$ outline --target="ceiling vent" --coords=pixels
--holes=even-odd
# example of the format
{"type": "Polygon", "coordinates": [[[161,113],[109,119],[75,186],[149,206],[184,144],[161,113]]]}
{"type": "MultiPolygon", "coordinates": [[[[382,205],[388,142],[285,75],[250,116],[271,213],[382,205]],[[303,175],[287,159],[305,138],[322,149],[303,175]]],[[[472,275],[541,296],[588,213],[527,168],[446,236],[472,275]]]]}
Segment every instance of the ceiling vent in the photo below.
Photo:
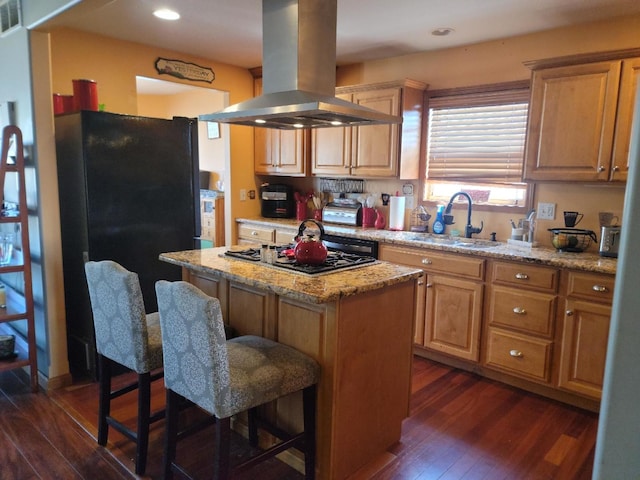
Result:
{"type": "Polygon", "coordinates": [[[13,29],[21,26],[21,13],[19,0],[0,0],[0,35],[10,32],[13,29]]]}

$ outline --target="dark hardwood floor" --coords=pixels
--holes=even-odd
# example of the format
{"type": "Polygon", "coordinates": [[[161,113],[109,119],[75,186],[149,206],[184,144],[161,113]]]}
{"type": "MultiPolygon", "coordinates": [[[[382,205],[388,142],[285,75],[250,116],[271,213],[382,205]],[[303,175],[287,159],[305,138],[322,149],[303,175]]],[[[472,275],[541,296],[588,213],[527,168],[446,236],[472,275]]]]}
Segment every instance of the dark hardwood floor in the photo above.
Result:
{"type": "MultiPolygon", "coordinates": [[[[416,357],[414,363],[413,390],[410,417],[404,422],[402,440],[391,449],[385,465],[373,476],[363,475],[358,478],[410,480],[545,479],[591,479],[597,424],[597,414],[562,404],[471,374],[416,357]]],[[[10,371],[0,374],[0,479],[112,479],[133,478],[133,444],[111,431],[107,449],[96,445],[97,385],[91,384],[77,385],[48,394],[30,394],[28,382],[10,371]]],[[[178,453],[201,478],[209,478],[210,432],[205,430],[184,443],[178,453]]],[[[276,459],[242,477],[248,479],[273,480],[302,479],[302,475],[276,459]]],[[[147,477],[160,479],[163,426],[162,422],[152,428],[150,453],[147,477]]],[[[133,418],[133,400],[124,398],[113,410],[115,414],[133,418]]],[[[163,387],[160,381],[154,388],[153,401],[156,409],[164,403],[163,387]]],[[[236,437],[232,452],[238,459],[247,454],[243,439],[236,437]]]]}

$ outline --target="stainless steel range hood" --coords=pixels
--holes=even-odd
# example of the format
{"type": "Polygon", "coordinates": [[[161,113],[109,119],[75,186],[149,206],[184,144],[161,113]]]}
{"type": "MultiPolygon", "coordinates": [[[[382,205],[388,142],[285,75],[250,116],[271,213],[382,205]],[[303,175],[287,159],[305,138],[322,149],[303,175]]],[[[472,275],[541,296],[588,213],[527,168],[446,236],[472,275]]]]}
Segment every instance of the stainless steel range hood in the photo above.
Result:
{"type": "Polygon", "coordinates": [[[402,117],[388,115],[335,97],[336,37],[337,0],[263,0],[263,95],[231,106],[221,111],[199,116],[200,120],[269,128],[286,129],[400,123],[402,117]]]}

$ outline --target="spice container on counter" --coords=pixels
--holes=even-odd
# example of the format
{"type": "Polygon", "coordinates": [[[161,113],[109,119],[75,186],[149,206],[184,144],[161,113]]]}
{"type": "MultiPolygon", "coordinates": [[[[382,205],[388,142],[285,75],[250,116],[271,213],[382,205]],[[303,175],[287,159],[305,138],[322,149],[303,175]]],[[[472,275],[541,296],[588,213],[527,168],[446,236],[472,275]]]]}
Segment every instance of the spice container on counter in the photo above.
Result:
{"type": "Polygon", "coordinates": [[[268,244],[263,244],[261,245],[260,254],[260,261],[265,263],[269,263],[268,260],[269,251],[268,248],[268,244]]]}
{"type": "Polygon", "coordinates": [[[273,264],[276,262],[278,254],[275,245],[269,245],[268,250],[268,254],[267,259],[268,257],[268,261],[267,263],[273,264]]]}

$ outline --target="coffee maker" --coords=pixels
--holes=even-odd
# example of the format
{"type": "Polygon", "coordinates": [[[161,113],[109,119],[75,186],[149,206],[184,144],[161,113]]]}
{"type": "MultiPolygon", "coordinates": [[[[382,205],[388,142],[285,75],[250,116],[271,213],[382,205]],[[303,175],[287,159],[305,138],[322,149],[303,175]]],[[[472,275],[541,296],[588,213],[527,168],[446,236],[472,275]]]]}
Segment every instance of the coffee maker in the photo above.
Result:
{"type": "Polygon", "coordinates": [[[267,218],[290,218],[294,217],[295,213],[293,194],[293,190],[291,186],[282,184],[270,184],[266,183],[261,185],[260,189],[261,209],[261,216],[267,218]]]}

